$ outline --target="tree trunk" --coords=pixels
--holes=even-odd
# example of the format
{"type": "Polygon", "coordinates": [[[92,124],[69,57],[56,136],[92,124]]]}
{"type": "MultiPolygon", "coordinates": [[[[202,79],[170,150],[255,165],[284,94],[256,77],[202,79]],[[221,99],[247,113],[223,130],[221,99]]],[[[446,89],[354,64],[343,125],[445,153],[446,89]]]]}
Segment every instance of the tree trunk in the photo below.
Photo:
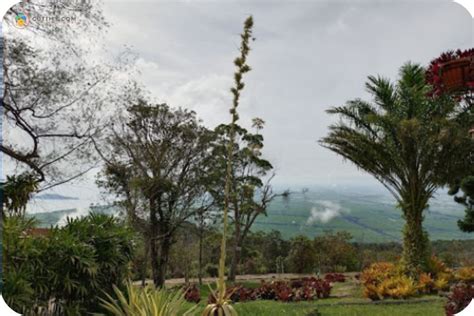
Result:
{"type": "Polygon", "coordinates": [[[171,239],[168,235],[161,240],[160,251],[159,263],[157,277],[155,283],[156,288],[161,288],[165,285],[167,267],[169,259],[169,255],[171,247],[171,239]]]}
{"type": "Polygon", "coordinates": [[[160,267],[158,260],[158,251],[155,239],[153,237],[151,238],[150,239],[150,252],[152,271],[152,275],[155,286],[158,286],[159,282],[159,265],[160,267]]]}
{"type": "Polygon", "coordinates": [[[402,264],[406,272],[411,276],[418,277],[420,271],[426,271],[430,256],[429,241],[427,232],[423,228],[422,224],[423,220],[423,214],[424,207],[417,208],[410,208],[404,209],[405,219],[406,221],[403,233],[404,233],[403,242],[402,264]]]}
{"type": "Polygon", "coordinates": [[[199,249],[198,268],[198,275],[199,285],[202,286],[202,268],[203,250],[203,230],[201,230],[199,236],[199,249]]]}
{"type": "Polygon", "coordinates": [[[240,226],[237,230],[238,225],[236,228],[235,240],[233,245],[232,254],[233,252],[231,263],[231,267],[229,275],[228,280],[232,282],[235,282],[237,273],[238,266],[240,262],[242,249],[242,237],[240,233],[240,226]]]}
{"type": "Polygon", "coordinates": [[[144,247],[145,249],[144,258],[141,269],[142,285],[143,287],[146,286],[147,270],[148,260],[149,254],[149,250],[150,248],[145,241],[144,247]]]}

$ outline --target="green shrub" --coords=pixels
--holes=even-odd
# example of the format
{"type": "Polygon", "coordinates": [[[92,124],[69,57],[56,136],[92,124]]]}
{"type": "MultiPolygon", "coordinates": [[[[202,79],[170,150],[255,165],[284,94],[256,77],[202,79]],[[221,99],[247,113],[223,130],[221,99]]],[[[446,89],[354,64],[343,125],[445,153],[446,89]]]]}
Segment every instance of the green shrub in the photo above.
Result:
{"type": "Polygon", "coordinates": [[[105,215],[92,214],[82,219],[69,220],[64,228],[53,227],[46,236],[35,236],[29,233],[35,226],[35,220],[27,220],[20,217],[10,217],[4,218],[3,229],[4,245],[4,279],[5,283],[3,294],[8,304],[15,310],[24,314],[35,314],[42,310],[48,310],[50,315],[56,315],[72,313],[81,314],[98,307],[97,294],[102,291],[111,292],[113,284],[121,286],[128,275],[128,266],[133,252],[131,236],[129,230],[120,223],[118,219],[105,215]]]}

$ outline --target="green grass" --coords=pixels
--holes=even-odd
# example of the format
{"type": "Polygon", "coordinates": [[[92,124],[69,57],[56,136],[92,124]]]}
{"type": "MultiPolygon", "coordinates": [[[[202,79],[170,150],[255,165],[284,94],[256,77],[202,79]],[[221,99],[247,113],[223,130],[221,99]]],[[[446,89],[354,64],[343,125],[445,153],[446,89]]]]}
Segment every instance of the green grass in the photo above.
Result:
{"type": "Polygon", "coordinates": [[[241,315],[277,316],[284,315],[293,316],[316,315],[315,310],[319,311],[322,316],[334,316],[338,315],[351,316],[365,316],[369,315],[380,316],[402,316],[421,315],[440,316],[444,315],[443,308],[443,301],[440,300],[434,303],[403,304],[397,305],[356,305],[324,306],[322,301],[312,302],[284,303],[268,301],[259,301],[237,304],[235,305],[237,312],[241,315]]]}

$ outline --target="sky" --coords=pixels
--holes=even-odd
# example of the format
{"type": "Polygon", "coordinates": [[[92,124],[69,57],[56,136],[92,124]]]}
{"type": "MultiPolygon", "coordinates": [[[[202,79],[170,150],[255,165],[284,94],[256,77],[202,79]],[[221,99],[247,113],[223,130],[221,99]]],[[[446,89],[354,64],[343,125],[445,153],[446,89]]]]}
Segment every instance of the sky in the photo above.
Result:
{"type": "MultiPolygon", "coordinates": [[[[399,67],[409,61],[425,65],[446,50],[474,47],[474,26],[472,18],[464,8],[450,0],[402,1],[361,0],[341,1],[227,1],[104,1],[105,18],[111,23],[104,41],[110,52],[119,52],[127,45],[138,55],[136,66],[140,72],[138,79],[156,102],[167,102],[170,106],[193,109],[209,128],[230,120],[228,110],[231,104],[230,90],[234,68],[232,61],[238,55],[239,37],[243,22],[248,15],[253,15],[256,41],[252,42],[249,63],[253,69],[245,79],[246,86],[240,108],[241,125],[249,127],[252,118],[259,117],[266,121],[264,132],[265,142],[264,155],[274,165],[276,174],[273,182],[276,186],[289,187],[314,185],[363,184],[376,184],[375,180],[335,154],[319,145],[317,141],[328,133],[328,126],[339,120],[325,113],[330,106],[343,105],[346,101],[357,98],[369,99],[363,87],[367,76],[376,74],[396,80],[399,67]]],[[[93,193],[97,191],[90,177],[86,184],[66,186],[58,191],[81,188],[93,193]]]]}
{"type": "Polygon", "coordinates": [[[195,110],[209,128],[229,120],[228,109],[231,102],[230,87],[232,83],[233,61],[237,53],[242,22],[251,13],[255,21],[254,32],[256,39],[252,44],[249,62],[253,69],[246,78],[246,87],[240,110],[241,124],[248,127],[253,116],[265,119],[265,155],[276,168],[275,183],[284,186],[350,182],[373,182],[370,176],[318,144],[318,140],[327,134],[329,125],[338,121],[324,112],[327,108],[343,104],[352,98],[368,98],[363,86],[368,75],[379,75],[396,80],[399,67],[404,63],[410,61],[426,65],[443,51],[474,46],[472,18],[464,8],[450,1],[327,1],[256,1],[106,2],[104,13],[112,25],[106,38],[111,48],[119,49],[124,44],[129,45],[139,56],[137,64],[141,72],[140,78],[157,101],[195,110]]]}

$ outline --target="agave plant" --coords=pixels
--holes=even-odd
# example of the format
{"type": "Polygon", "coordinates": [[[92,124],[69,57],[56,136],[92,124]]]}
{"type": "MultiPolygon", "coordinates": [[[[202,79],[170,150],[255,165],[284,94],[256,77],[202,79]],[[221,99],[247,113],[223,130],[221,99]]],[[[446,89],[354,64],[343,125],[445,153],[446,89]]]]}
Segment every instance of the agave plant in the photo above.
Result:
{"type": "Polygon", "coordinates": [[[114,286],[115,299],[110,295],[106,293],[106,299],[101,299],[101,306],[112,315],[117,316],[166,316],[189,315],[193,315],[193,310],[197,307],[195,306],[183,312],[186,303],[183,292],[179,291],[174,292],[161,289],[155,289],[148,285],[143,288],[136,287],[129,281],[126,286],[126,293],[122,292],[120,289],[114,286]]]}
{"type": "Polygon", "coordinates": [[[204,310],[202,315],[223,316],[238,316],[238,314],[232,306],[230,300],[225,300],[222,302],[217,302],[212,304],[208,304],[204,310]]]}
{"type": "Polygon", "coordinates": [[[221,250],[219,264],[219,276],[217,284],[217,294],[212,290],[216,302],[208,305],[204,310],[202,316],[226,316],[237,315],[237,313],[231,305],[230,295],[233,294],[226,291],[225,276],[226,245],[228,212],[231,195],[230,191],[232,175],[232,161],[236,132],[236,124],[239,118],[237,110],[240,100],[241,93],[244,88],[243,75],[251,70],[250,66],[247,63],[247,57],[250,50],[249,43],[252,38],[253,19],[250,15],[244,22],[244,30],[241,36],[240,56],[233,61],[237,69],[234,75],[234,81],[235,85],[231,90],[233,97],[233,105],[230,111],[232,118],[230,126],[230,140],[227,148],[228,152],[227,159],[226,177],[224,197],[223,231],[221,243],[221,250]]]}

